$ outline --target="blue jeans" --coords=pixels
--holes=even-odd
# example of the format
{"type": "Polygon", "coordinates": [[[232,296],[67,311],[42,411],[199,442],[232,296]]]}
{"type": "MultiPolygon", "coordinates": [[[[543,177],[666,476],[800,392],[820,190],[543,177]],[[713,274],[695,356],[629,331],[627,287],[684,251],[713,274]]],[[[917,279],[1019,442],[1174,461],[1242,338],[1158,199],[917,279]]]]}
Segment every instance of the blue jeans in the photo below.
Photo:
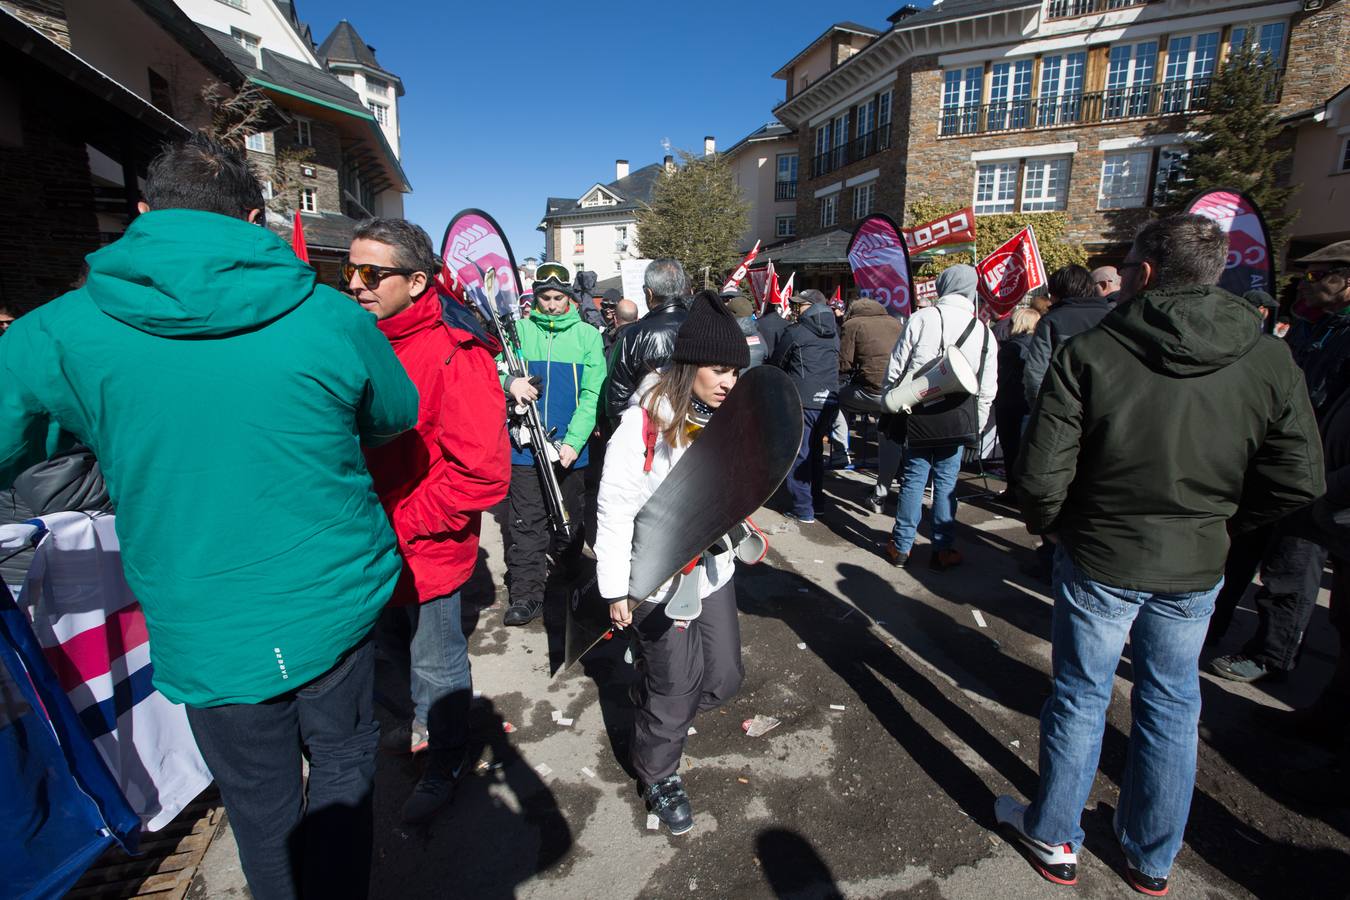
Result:
{"type": "Polygon", "coordinates": [[[219,787],[237,843],[241,864],[252,896],[258,900],[295,900],[302,897],[363,898],[367,896],[373,839],[372,795],[379,727],[374,714],[374,646],[365,639],[328,672],[300,688],[260,703],[186,708],[187,717],[199,749],[219,787]],[[308,749],[310,770],[307,788],[302,779],[302,751],[308,749]]]}
{"type": "Polygon", "coordinates": [[[472,684],[467,642],[461,620],[461,593],[457,592],[414,606],[389,606],[382,613],[378,635],[382,651],[403,671],[410,671],[413,717],[428,728],[428,750],[462,751],[467,743],[472,684]]]}
{"type": "Polygon", "coordinates": [[[804,409],[802,439],[797,458],[786,480],[793,503],[793,515],[799,518],[813,519],[815,498],[820,496],[823,483],[824,463],[822,449],[822,440],[833,420],[832,414],[827,418],[824,410],[804,409]]]}
{"type": "Polygon", "coordinates": [[[1221,581],[1209,590],[1172,594],[1160,594],[1117,588],[1088,579],[1061,545],[1055,554],[1052,638],[1052,691],[1041,713],[1040,782],[1037,796],[1024,815],[1027,834],[1048,844],[1068,843],[1077,851],[1085,837],[1079,821],[1095,778],[1115,673],[1127,637],[1130,641],[1133,684],[1131,695],[1132,726],[1114,829],[1130,865],[1147,876],[1166,877],[1181,845],[1195,781],[1198,724],[1201,707],[1198,660],[1221,581]]]}
{"type": "Polygon", "coordinates": [[[924,491],[931,471],[934,485],[932,534],[934,547],[938,549],[951,547],[954,543],[954,530],[958,502],[954,492],[960,469],[963,447],[959,445],[951,448],[905,449],[902,480],[891,542],[901,551],[908,553],[912,547],[922,513],[924,491]]]}

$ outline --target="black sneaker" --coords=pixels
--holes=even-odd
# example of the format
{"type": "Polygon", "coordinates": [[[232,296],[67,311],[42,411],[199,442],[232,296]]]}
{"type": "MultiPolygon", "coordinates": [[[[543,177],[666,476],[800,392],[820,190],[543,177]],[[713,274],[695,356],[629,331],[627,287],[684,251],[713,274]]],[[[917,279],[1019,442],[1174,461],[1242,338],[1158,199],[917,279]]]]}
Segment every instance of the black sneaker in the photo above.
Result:
{"type": "Polygon", "coordinates": [[[524,626],[543,614],[543,600],[531,602],[528,601],[510,604],[503,617],[503,624],[507,626],[524,626]]]}
{"type": "Polygon", "coordinates": [[[679,775],[672,775],[647,787],[643,793],[649,810],[659,818],[669,829],[672,835],[681,835],[691,830],[694,825],[689,799],[679,775]]]}
{"type": "Polygon", "coordinates": [[[461,751],[428,751],[428,761],[421,777],[403,808],[403,820],[406,824],[417,825],[430,821],[438,811],[452,799],[460,777],[465,757],[461,751]]]}
{"type": "Polygon", "coordinates": [[[1138,892],[1153,896],[1165,896],[1168,891],[1168,880],[1165,876],[1160,878],[1146,875],[1131,867],[1127,866],[1127,879],[1131,887],[1138,892]]]}
{"type": "Polygon", "coordinates": [[[1287,677],[1287,673],[1277,669],[1270,668],[1257,660],[1239,653],[1221,656],[1211,660],[1209,667],[1212,673],[1224,679],[1244,683],[1252,683],[1259,680],[1284,681],[1287,677]]]}

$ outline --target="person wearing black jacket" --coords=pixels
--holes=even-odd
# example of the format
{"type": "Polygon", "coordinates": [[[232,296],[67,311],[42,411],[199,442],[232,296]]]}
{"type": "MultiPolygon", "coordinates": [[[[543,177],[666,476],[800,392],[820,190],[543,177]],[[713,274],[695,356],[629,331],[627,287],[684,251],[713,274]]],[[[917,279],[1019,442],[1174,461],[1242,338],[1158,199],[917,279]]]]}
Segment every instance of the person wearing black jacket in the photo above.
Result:
{"type": "Polygon", "coordinates": [[[815,523],[815,498],[820,495],[824,470],[822,440],[828,434],[833,420],[830,413],[837,412],[837,392],[839,384],[839,345],[834,314],[819,291],[807,289],[794,296],[791,302],[798,319],[787,328],[768,363],[782,369],[791,377],[799,392],[803,410],[803,437],[797,460],[786,481],[793,500],[792,517],[804,524],[815,523]]]}
{"type": "Polygon", "coordinates": [[[763,312],[756,318],[756,327],[764,343],[766,359],[773,357],[779,342],[791,323],[781,315],[777,307],[772,304],[766,303],[763,312]]]}
{"type": "Polygon", "coordinates": [[[993,408],[998,440],[1002,449],[1008,498],[1012,496],[1016,484],[1015,467],[1021,443],[1021,432],[1025,420],[1030,411],[1023,389],[1024,359],[1041,316],[1032,307],[1024,307],[1016,310],[1011,317],[1011,329],[1007,338],[999,342],[998,357],[998,386],[993,408]]]}
{"type": "Polygon", "coordinates": [[[672,354],[676,335],[688,316],[688,279],[681,262],[672,258],[657,258],[650,263],[644,276],[644,290],[648,313],[636,323],[625,328],[610,351],[608,376],[602,396],[606,416],[615,425],[629,405],[633,394],[644,377],[667,364],[672,354]]]}
{"type": "MultiPolygon", "coordinates": [[[[112,505],[99,464],[89,449],[80,443],[29,468],[17,477],[12,487],[0,491],[0,526],[19,524],[46,515],[68,511],[95,513],[112,511],[112,505]]],[[[23,584],[34,553],[33,547],[25,547],[15,552],[13,548],[0,547],[0,580],[16,589],[23,584]]]]}
{"type": "Polygon", "coordinates": [[[1048,277],[1047,286],[1051,307],[1041,318],[1023,356],[1023,387],[1028,408],[1034,404],[1054,352],[1064,341],[1097,325],[1112,308],[1105,298],[1097,295],[1091,274],[1083,266],[1071,265],[1057,270],[1048,277]]]}
{"type": "Polygon", "coordinates": [[[995,804],[996,820],[1013,830],[1042,875],[1065,885],[1076,882],[1076,853],[1085,838],[1081,820],[1096,771],[1116,672],[1127,640],[1130,646],[1133,721],[1114,827],[1135,890],[1161,897],[1181,843],[1194,789],[1201,699],[1198,663],[1205,632],[1222,579],[1228,535],[1276,521],[1324,493],[1323,459],[1313,412],[1299,371],[1282,342],[1261,333],[1259,314],[1244,300],[1215,286],[1228,258],[1228,236],[1212,219],[1175,214],[1142,227],[1122,267],[1124,301],[1096,327],[1065,343],[1055,354],[1028,426],[1018,464],[1019,492],[1028,529],[1055,544],[1052,639],[1052,690],[1041,713],[1040,784],[1029,806],[1003,795],[995,804]]]}

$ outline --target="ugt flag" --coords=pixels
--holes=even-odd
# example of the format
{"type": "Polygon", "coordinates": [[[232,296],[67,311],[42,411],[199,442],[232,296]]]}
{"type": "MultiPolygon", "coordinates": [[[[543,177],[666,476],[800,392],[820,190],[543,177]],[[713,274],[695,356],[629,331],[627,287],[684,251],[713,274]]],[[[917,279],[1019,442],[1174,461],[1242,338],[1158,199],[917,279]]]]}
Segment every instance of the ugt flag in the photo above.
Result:
{"type": "Polygon", "coordinates": [[[847,253],[855,284],[860,296],[876,300],[893,316],[901,317],[909,315],[911,308],[912,287],[908,249],[900,230],[887,215],[873,214],[864,219],[857,227],[850,241],[847,253]]]}
{"type": "Polygon", "coordinates": [[[1229,189],[1216,189],[1203,192],[1190,201],[1186,211],[1214,220],[1229,236],[1229,251],[1226,267],[1218,283],[1220,287],[1240,296],[1249,291],[1258,290],[1269,292],[1274,281],[1273,263],[1268,229],[1260,212],[1252,200],[1240,191],[1229,189]]]}
{"type": "Polygon", "coordinates": [[[1009,315],[1020,300],[1028,293],[1045,285],[1046,275],[1033,229],[1029,225],[976,265],[980,298],[988,307],[990,319],[1002,319],[1009,315]]]}

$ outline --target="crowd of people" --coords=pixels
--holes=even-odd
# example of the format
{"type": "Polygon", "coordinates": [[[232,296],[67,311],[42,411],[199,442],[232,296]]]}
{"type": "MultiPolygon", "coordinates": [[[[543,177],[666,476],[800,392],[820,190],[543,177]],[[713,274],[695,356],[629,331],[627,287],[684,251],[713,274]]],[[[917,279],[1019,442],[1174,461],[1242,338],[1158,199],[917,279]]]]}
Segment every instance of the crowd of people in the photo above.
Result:
{"type": "MultiPolygon", "coordinates": [[[[942,573],[964,562],[956,545],[959,472],[996,431],[1008,477],[1007,494],[1042,543],[1032,572],[1052,585],[1052,689],[1041,716],[1040,787],[1028,803],[1000,796],[995,812],[1048,880],[1072,884],[1116,666],[1131,642],[1134,723],[1115,826],[1135,889],[1161,896],[1182,840],[1195,776],[1201,647],[1222,635],[1259,566],[1259,629],[1241,652],[1212,661],[1217,676],[1242,681],[1282,677],[1296,665],[1328,557],[1334,570],[1333,621],[1350,647],[1346,576],[1350,429],[1350,241],[1297,259],[1304,316],[1283,341],[1265,333],[1260,306],[1216,287],[1227,260],[1227,236],[1210,220],[1183,214],[1149,222],[1117,266],[1052,272],[1047,292],[991,326],[978,313],[975,269],[955,264],[938,275],[938,300],[902,319],[867,297],[835,303],[813,288],[795,294],[783,312],[736,291],[696,293],[677,259],[652,260],[639,306],[549,261],[537,267],[515,339],[526,375],[506,370],[499,334],[435,284],[442,264],[424,230],[404,220],[373,219],[358,226],[336,291],[261,223],[264,193],[241,154],[201,136],[169,148],[150,165],[140,214],[119,241],[89,256],[85,283],[19,319],[0,315],[0,486],[74,452],[76,482],[98,466],[107,491],[77,490],[92,510],[115,505],[125,573],[147,616],[158,691],[182,705],[226,805],[250,888],[257,898],[361,896],[369,877],[376,749],[422,755],[422,775],[402,808],[407,823],[428,823],[452,798],[470,755],[471,663],[461,620],[461,590],[478,564],[483,513],[506,501],[507,626],[526,625],[544,613],[550,579],[576,583],[591,556],[612,623],[632,636],[638,670],[632,761],[647,808],[676,835],[695,824],[678,766],[691,722],[734,696],[744,676],[730,542],[707,549],[694,569],[702,613],[687,621],[656,614],[673,583],[646,598],[627,596],[636,515],[751,366],[776,366],[789,376],[801,399],[803,436],[782,503],[807,534],[824,507],[827,467],[852,467],[849,423],[875,419],[879,454],[866,506],[880,514],[898,478],[895,522],[877,552],[896,568],[912,565],[927,486],[932,483],[930,568],[942,573]],[[974,372],[974,387],[897,414],[886,396],[932,362],[957,352],[974,372]],[[380,734],[372,686],[377,651],[410,677],[401,725],[380,734]],[[551,451],[512,440],[508,413],[532,405],[555,444],[551,451]],[[551,521],[539,467],[554,472],[567,526],[551,521]],[[594,541],[586,544],[587,472],[597,467],[594,541]]],[[[1344,749],[1350,663],[1347,652],[1316,707],[1282,716],[1289,730],[1344,749]]],[[[21,549],[40,536],[44,502],[6,508],[0,546],[21,549]]]]}

